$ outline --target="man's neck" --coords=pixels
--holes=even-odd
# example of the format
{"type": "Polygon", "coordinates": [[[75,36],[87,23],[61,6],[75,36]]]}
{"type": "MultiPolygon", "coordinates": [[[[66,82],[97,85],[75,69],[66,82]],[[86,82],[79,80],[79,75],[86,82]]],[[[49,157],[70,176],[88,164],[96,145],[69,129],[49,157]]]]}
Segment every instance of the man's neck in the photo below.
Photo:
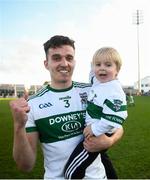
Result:
{"type": "Polygon", "coordinates": [[[66,89],[72,86],[72,81],[68,82],[58,82],[60,83],[51,82],[50,85],[53,89],[66,89]]]}

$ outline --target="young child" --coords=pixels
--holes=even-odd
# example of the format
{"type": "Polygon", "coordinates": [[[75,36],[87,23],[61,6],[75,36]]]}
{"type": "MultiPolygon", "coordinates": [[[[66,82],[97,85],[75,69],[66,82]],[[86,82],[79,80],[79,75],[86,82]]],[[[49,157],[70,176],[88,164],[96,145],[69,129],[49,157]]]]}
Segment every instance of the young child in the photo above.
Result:
{"type": "MultiPolygon", "coordinates": [[[[114,48],[108,47],[104,47],[97,50],[94,55],[92,61],[92,71],[93,75],[91,78],[92,86],[88,96],[87,110],[86,117],[86,126],[83,132],[85,138],[89,138],[92,136],[98,136],[102,134],[106,133],[111,135],[116,129],[121,127],[124,121],[127,117],[127,109],[126,96],[122,88],[120,83],[117,78],[119,72],[122,64],[120,56],[118,52],[114,48]]],[[[99,152],[92,153],[85,150],[83,146],[83,140],[75,149],[69,159],[67,163],[65,168],[64,173],[66,179],[82,179],[85,175],[85,171],[88,167],[95,159],[99,154],[99,152]]]]}

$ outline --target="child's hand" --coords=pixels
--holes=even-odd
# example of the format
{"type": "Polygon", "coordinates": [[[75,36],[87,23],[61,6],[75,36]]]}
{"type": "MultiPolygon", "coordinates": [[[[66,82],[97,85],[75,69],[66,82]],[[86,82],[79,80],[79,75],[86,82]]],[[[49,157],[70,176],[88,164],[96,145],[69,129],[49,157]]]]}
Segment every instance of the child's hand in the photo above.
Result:
{"type": "Polygon", "coordinates": [[[93,136],[93,131],[92,133],[91,125],[88,125],[87,128],[86,126],[83,132],[83,133],[86,139],[87,138],[91,138],[89,137],[93,136]]]}

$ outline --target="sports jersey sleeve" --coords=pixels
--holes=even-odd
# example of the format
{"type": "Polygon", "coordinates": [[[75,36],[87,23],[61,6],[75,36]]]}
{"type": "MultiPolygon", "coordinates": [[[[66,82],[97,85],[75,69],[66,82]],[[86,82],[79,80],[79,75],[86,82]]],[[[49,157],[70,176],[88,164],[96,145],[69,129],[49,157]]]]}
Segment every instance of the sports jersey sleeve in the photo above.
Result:
{"type": "Polygon", "coordinates": [[[118,96],[112,96],[110,97],[104,101],[101,115],[100,119],[99,119],[92,124],[91,127],[94,135],[97,136],[104,133],[112,133],[110,132],[114,129],[120,128],[124,122],[127,117],[127,108],[125,99],[118,96]]]}
{"type": "Polygon", "coordinates": [[[117,129],[115,128],[107,122],[105,120],[101,119],[99,122],[99,120],[94,122],[95,123],[91,124],[91,128],[94,135],[97,136],[101,135],[102,134],[109,133],[113,132],[111,131],[117,129]]]}
{"type": "Polygon", "coordinates": [[[29,104],[30,108],[30,112],[26,115],[28,115],[28,119],[25,126],[26,130],[26,132],[32,132],[37,131],[37,128],[34,120],[33,111],[31,104],[29,104]]]}

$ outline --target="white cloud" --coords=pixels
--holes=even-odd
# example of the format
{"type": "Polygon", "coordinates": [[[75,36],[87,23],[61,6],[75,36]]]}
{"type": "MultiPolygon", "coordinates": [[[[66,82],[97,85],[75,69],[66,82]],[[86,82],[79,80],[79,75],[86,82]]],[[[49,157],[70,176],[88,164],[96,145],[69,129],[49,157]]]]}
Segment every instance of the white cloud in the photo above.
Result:
{"type": "Polygon", "coordinates": [[[7,42],[3,41],[3,49],[2,57],[0,63],[0,73],[2,78],[1,79],[1,83],[21,83],[29,81],[36,84],[41,84],[44,78],[40,78],[44,75],[44,67],[43,62],[44,58],[44,54],[42,51],[42,47],[39,46],[40,43],[36,41],[32,40],[24,39],[25,40],[20,40],[11,42],[7,42]]]}

